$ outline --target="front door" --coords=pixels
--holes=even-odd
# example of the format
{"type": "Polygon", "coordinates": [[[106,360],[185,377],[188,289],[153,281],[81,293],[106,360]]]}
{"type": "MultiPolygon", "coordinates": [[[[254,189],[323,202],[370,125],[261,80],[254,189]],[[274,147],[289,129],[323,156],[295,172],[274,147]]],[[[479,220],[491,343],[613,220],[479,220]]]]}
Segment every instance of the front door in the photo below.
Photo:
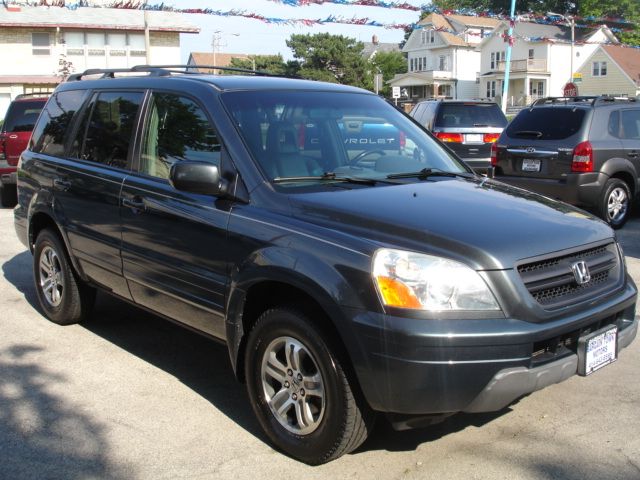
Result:
{"type": "Polygon", "coordinates": [[[134,300],[141,305],[215,336],[224,337],[224,308],[228,258],[226,245],[230,203],[215,197],[178,191],[169,184],[169,172],[172,164],[182,161],[195,161],[219,164],[221,146],[214,128],[201,107],[195,100],[181,94],[154,92],[149,99],[144,128],[139,148],[137,171],[125,180],[121,198],[123,231],[122,255],[125,274],[134,300]]]}

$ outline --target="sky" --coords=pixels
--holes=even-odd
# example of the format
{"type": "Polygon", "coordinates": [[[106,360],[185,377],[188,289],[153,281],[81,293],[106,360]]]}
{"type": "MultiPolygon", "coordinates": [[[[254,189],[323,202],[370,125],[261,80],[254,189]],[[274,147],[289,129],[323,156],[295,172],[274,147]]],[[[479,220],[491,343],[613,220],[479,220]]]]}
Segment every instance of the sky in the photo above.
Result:
{"type": "MultiPolygon", "coordinates": [[[[292,59],[292,53],[285,42],[293,34],[308,34],[327,33],[352,37],[359,41],[370,42],[373,35],[377,35],[380,42],[399,43],[404,37],[404,30],[369,26],[330,24],[306,26],[300,24],[292,25],[268,24],[260,20],[234,16],[225,16],[198,14],[188,14],[186,18],[201,29],[201,34],[181,34],[182,61],[187,62],[190,51],[212,52],[213,35],[217,32],[217,52],[245,54],[281,54],[285,59],[292,59]]],[[[226,12],[233,10],[239,10],[249,14],[253,13],[272,18],[285,19],[325,19],[331,15],[347,19],[356,18],[365,18],[385,24],[409,24],[418,22],[420,12],[392,8],[345,5],[332,3],[304,6],[292,6],[276,1],[266,0],[169,0],[163,4],[181,9],[190,8],[206,8],[226,12]]],[[[419,6],[430,2],[423,0],[402,0],[412,5],[419,6]]]]}

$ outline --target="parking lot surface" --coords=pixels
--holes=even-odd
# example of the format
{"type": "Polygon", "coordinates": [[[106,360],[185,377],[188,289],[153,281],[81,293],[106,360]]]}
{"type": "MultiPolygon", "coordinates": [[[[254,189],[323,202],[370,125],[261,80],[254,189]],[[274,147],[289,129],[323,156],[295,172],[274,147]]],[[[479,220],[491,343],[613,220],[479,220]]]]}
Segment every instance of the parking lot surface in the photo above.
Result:
{"type": "MultiPolygon", "coordinates": [[[[12,210],[0,209],[0,474],[0,478],[121,479],[295,478],[466,479],[595,479],[640,480],[640,339],[623,351],[617,362],[588,377],[576,377],[530,395],[494,414],[457,415],[434,427],[406,432],[395,432],[381,419],[367,442],[355,452],[321,467],[308,467],[273,450],[255,420],[243,386],[235,381],[225,347],[106,295],[100,295],[92,318],[82,325],[62,327],[50,323],[40,314],[32,282],[31,257],[14,235],[12,210]]],[[[640,220],[637,213],[619,233],[632,276],[640,284],[640,220]]]]}

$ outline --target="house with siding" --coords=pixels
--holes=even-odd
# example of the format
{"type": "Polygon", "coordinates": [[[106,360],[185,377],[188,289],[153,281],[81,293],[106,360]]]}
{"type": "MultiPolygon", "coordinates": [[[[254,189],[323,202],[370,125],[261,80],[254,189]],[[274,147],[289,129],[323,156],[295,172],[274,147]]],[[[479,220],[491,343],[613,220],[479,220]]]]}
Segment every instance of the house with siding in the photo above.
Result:
{"type": "Polygon", "coordinates": [[[9,5],[0,8],[0,118],[3,118],[10,101],[21,93],[51,92],[64,77],[64,70],[80,72],[90,68],[125,68],[140,64],[180,64],[180,34],[199,33],[199,28],[187,21],[184,15],[172,12],[149,11],[101,8],[78,8],[74,10],[57,7],[33,7],[9,5]]]}
{"type": "MultiPolygon", "coordinates": [[[[507,105],[512,106],[524,106],[539,98],[547,96],[561,96],[565,85],[571,80],[572,72],[577,72],[584,62],[603,42],[618,42],[616,38],[606,26],[593,29],[575,28],[573,48],[572,46],[571,28],[560,25],[546,25],[529,22],[517,22],[514,29],[514,42],[511,56],[510,75],[507,105]]],[[[478,47],[481,53],[480,96],[499,100],[501,99],[506,66],[507,35],[509,26],[508,22],[502,22],[478,47]]]]}
{"type": "Polygon", "coordinates": [[[480,53],[476,48],[483,38],[490,34],[501,22],[492,18],[458,15],[444,15],[433,13],[419,22],[420,28],[414,29],[403,48],[403,52],[407,54],[408,70],[405,74],[396,75],[388,84],[406,89],[411,102],[415,102],[428,98],[472,98],[478,96],[477,78],[480,72],[480,53]]]}
{"type": "Polygon", "coordinates": [[[580,95],[601,95],[605,94],[617,96],[640,96],[640,49],[613,45],[601,45],[586,60],[577,73],[576,85],[580,95]]]}

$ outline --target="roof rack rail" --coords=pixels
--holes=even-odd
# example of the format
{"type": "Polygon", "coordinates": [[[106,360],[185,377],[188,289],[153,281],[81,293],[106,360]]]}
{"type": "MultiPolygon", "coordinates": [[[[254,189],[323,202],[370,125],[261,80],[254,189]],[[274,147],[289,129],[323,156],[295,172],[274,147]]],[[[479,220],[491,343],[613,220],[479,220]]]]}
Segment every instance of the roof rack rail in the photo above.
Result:
{"type": "Polygon", "coordinates": [[[192,70],[195,69],[220,70],[225,71],[250,74],[260,76],[282,76],[261,70],[253,70],[233,67],[210,65],[201,65],[195,64],[191,65],[179,64],[171,64],[167,65],[139,65],[132,67],[133,72],[148,69],[168,69],[173,73],[201,74],[201,72],[192,70]],[[180,71],[175,69],[185,69],[185,71],[180,71]]]}
{"type": "Polygon", "coordinates": [[[612,95],[608,95],[604,94],[606,95],[602,95],[595,99],[594,105],[602,103],[621,102],[637,102],[639,98],[635,97],[621,96],[612,95]]]}
{"type": "Polygon", "coordinates": [[[29,93],[25,93],[19,94],[13,99],[30,98],[28,97],[35,98],[47,97],[51,96],[52,92],[33,92],[29,93]]]}
{"type": "Polygon", "coordinates": [[[147,73],[151,76],[169,76],[174,73],[187,74],[201,74],[201,72],[188,70],[191,69],[199,69],[204,68],[210,70],[220,70],[241,73],[246,73],[259,76],[278,76],[265,71],[210,65],[194,65],[172,64],[166,65],[137,65],[130,68],[96,69],[88,69],[81,73],[76,73],[69,75],[66,81],[69,82],[82,80],[86,76],[101,75],[99,79],[111,78],[115,78],[117,73],[147,73]]]}
{"type": "Polygon", "coordinates": [[[572,103],[576,103],[589,102],[593,103],[593,101],[600,97],[594,96],[573,96],[571,97],[546,97],[538,99],[531,103],[530,107],[547,104],[563,103],[565,104],[572,103]]]}

